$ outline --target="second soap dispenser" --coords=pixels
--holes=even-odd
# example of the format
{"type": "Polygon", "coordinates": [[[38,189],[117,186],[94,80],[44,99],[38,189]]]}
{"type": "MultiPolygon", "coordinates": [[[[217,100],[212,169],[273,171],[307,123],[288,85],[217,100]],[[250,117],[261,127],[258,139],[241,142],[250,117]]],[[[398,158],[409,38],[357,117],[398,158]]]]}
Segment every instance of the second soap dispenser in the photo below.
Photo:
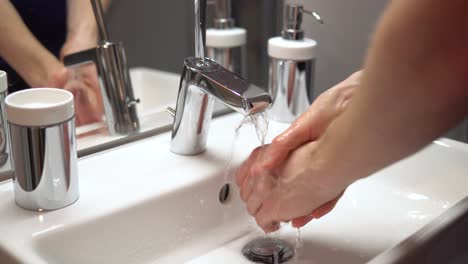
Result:
{"type": "Polygon", "coordinates": [[[214,28],[210,28],[206,30],[206,36],[207,56],[229,70],[247,79],[246,73],[245,60],[245,46],[247,39],[247,31],[243,28],[235,27],[235,22],[231,15],[232,5],[231,0],[216,0],[208,2],[214,6],[214,28]]]}
{"type": "Polygon", "coordinates": [[[273,99],[272,105],[268,110],[268,117],[273,120],[288,123],[292,122],[301,114],[307,110],[313,98],[314,71],[316,58],[317,41],[303,37],[305,32],[301,29],[302,17],[304,13],[310,14],[321,23],[323,23],[318,14],[304,10],[303,5],[298,5],[286,4],[284,10],[282,36],[270,38],[268,42],[268,53],[270,58],[268,90],[273,99]]]}

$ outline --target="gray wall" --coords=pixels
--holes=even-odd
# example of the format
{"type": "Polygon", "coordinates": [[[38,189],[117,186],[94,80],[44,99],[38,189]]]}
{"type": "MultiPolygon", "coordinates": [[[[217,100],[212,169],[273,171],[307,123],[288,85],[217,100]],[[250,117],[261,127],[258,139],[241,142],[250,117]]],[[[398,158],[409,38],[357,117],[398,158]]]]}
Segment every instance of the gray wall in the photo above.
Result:
{"type": "Polygon", "coordinates": [[[113,0],[110,9],[108,10],[107,17],[109,36],[112,40],[118,40],[124,42],[130,67],[142,66],[174,72],[178,72],[181,70],[183,59],[192,54],[193,40],[193,34],[189,34],[187,25],[193,20],[192,9],[187,8],[189,1],[185,0],[156,1],[152,0],[113,0]]]}
{"type": "MultiPolygon", "coordinates": [[[[107,20],[111,39],[123,41],[126,47],[130,67],[142,66],[174,72],[180,72],[184,58],[193,54],[193,0],[169,0],[165,1],[153,0],[113,0],[113,4],[108,12],[107,20]]],[[[305,9],[318,11],[325,21],[325,25],[318,25],[312,17],[304,16],[304,26],[307,37],[318,40],[318,53],[315,86],[315,95],[317,95],[345,78],[362,66],[367,45],[376,23],[388,0],[351,0],[341,1],[319,0],[304,0],[305,9]]],[[[232,0],[237,2],[238,7],[233,10],[239,26],[248,28],[248,60],[249,74],[246,78],[265,88],[268,71],[267,66],[266,40],[270,37],[279,34],[281,0],[232,0]]],[[[459,140],[468,141],[468,121],[450,132],[449,136],[459,140]]],[[[291,2],[298,2],[298,0],[285,0],[291,2]]]]}
{"type": "Polygon", "coordinates": [[[322,92],[361,68],[368,42],[377,21],[388,0],[351,0],[341,1],[319,0],[304,0],[304,5],[306,9],[317,11],[325,21],[324,25],[319,25],[311,16],[304,16],[304,26],[306,37],[312,38],[318,41],[318,52],[316,76],[316,87],[318,93],[322,92]]]}
{"type": "MultiPolygon", "coordinates": [[[[124,41],[126,47],[130,66],[145,66],[179,73],[183,59],[193,53],[193,0],[174,0],[168,1],[138,0],[132,1],[114,0],[107,17],[111,39],[124,41]]],[[[319,43],[316,76],[316,93],[322,92],[361,67],[369,36],[372,32],[375,23],[387,0],[353,0],[341,1],[319,0],[303,0],[306,8],[318,11],[325,20],[325,25],[318,25],[311,17],[305,16],[304,25],[307,37],[316,39],[319,43]]],[[[267,71],[267,65],[263,64],[267,61],[266,44],[267,38],[279,34],[280,28],[281,0],[233,0],[240,8],[234,8],[238,26],[248,27],[249,33],[249,51],[252,58],[248,66],[253,70],[260,63],[262,72],[256,72],[248,77],[264,87],[267,71]]]]}

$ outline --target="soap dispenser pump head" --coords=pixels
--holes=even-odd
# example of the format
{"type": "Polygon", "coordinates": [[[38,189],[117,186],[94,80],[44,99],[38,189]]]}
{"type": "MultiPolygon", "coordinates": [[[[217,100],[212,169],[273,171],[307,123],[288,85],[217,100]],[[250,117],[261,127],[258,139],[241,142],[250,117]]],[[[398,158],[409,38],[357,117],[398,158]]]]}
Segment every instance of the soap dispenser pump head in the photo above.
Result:
{"type": "Polygon", "coordinates": [[[321,24],[323,24],[323,21],[318,13],[311,11],[305,10],[302,5],[286,4],[284,8],[283,21],[283,26],[282,35],[284,39],[295,40],[302,40],[304,37],[304,32],[302,28],[301,29],[302,23],[302,18],[304,13],[311,15],[321,24]]]}
{"type": "Polygon", "coordinates": [[[209,5],[213,5],[215,8],[214,24],[215,28],[220,29],[226,29],[233,28],[234,26],[234,20],[232,17],[232,7],[231,0],[209,0],[208,3],[209,5]]]}

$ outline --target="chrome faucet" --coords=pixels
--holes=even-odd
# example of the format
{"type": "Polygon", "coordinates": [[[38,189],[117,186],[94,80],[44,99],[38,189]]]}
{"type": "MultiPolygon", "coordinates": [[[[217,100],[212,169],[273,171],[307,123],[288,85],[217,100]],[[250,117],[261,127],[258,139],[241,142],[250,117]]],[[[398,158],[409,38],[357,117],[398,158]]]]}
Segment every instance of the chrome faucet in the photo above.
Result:
{"type": "Polygon", "coordinates": [[[248,82],[232,72],[226,69],[214,61],[208,58],[204,58],[205,50],[205,35],[206,30],[205,23],[206,0],[195,0],[197,16],[196,21],[200,26],[200,30],[195,30],[196,40],[196,53],[197,57],[189,57],[184,60],[184,66],[180,82],[176,110],[168,109],[174,116],[174,120],[172,132],[171,151],[177,154],[186,155],[195,155],[204,151],[206,147],[207,137],[210,122],[212,117],[214,98],[216,98],[234,110],[245,115],[253,114],[263,111],[271,104],[272,100],[269,94],[262,89],[248,82]]]}
{"type": "Polygon", "coordinates": [[[123,44],[119,42],[112,42],[108,41],[107,32],[104,23],[102,7],[100,0],[91,0],[99,31],[101,41],[97,47],[71,54],[64,57],[64,64],[68,67],[74,67],[94,62],[97,68],[100,90],[102,95],[107,125],[111,134],[130,134],[139,130],[139,120],[137,115],[136,106],[140,101],[134,97],[133,90],[127,65],[127,61],[123,44]]]}

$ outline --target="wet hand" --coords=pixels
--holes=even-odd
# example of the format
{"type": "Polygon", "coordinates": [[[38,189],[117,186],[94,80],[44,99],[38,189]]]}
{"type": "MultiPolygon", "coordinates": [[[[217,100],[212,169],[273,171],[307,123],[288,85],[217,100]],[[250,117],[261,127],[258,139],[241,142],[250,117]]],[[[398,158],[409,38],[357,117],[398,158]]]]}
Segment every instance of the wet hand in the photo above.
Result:
{"type": "MultiPolygon", "coordinates": [[[[320,138],[332,121],[343,112],[351,99],[353,94],[353,90],[359,85],[360,81],[361,72],[357,72],[344,81],[331,88],[318,97],[307,111],[303,114],[284,132],[273,140],[272,144],[261,148],[257,148],[238,170],[236,174],[237,182],[241,189],[241,193],[242,199],[246,202],[249,213],[255,215],[258,209],[259,197],[254,198],[250,198],[251,193],[264,193],[259,196],[265,196],[265,190],[273,188],[278,181],[279,173],[283,167],[288,167],[286,161],[292,152],[301,146],[314,141],[320,138]]],[[[331,211],[341,196],[340,194],[314,210],[309,212],[294,219],[290,219],[294,227],[300,227],[306,224],[314,218],[319,218],[331,211]]],[[[271,231],[278,227],[278,223],[272,222],[270,228],[266,228],[271,231]]],[[[312,162],[311,160],[304,160],[305,164],[312,162]]]]}
{"type": "Polygon", "coordinates": [[[359,87],[362,72],[358,71],[342,82],[329,89],[320,95],[313,103],[306,112],[301,115],[287,130],[272,140],[272,149],[269,154],[265,166],[272,168],[284,161],[291,151],[306,143],[316,140],[324,133],[327,128],[333,121],[337,117],[344,111],[351,100],[355,88],[359,87]]]}
{"type": "Polygon", "coordinates": [[[319,218],[332,210],[346,188],[346,184],[342,183],[339,178],[326,173],[331,170],[320,159],[318,148],[318,142],[310,142],[293,151],[284,163],[276,169],[270,170],[261,165],[265,159],[267,154],[271,149],[272,145],[268,145],[263,148],[256,149],[251,156],[238,170],[236,176],[237,183],[241,188],[241,197],[246,203],[247,209],[255,218],[259,226],[266,232],[272,232],[278,230],[280,222],[292,222],[293,226],[300,227],[304,225],[314,218],[319,218]]]}

